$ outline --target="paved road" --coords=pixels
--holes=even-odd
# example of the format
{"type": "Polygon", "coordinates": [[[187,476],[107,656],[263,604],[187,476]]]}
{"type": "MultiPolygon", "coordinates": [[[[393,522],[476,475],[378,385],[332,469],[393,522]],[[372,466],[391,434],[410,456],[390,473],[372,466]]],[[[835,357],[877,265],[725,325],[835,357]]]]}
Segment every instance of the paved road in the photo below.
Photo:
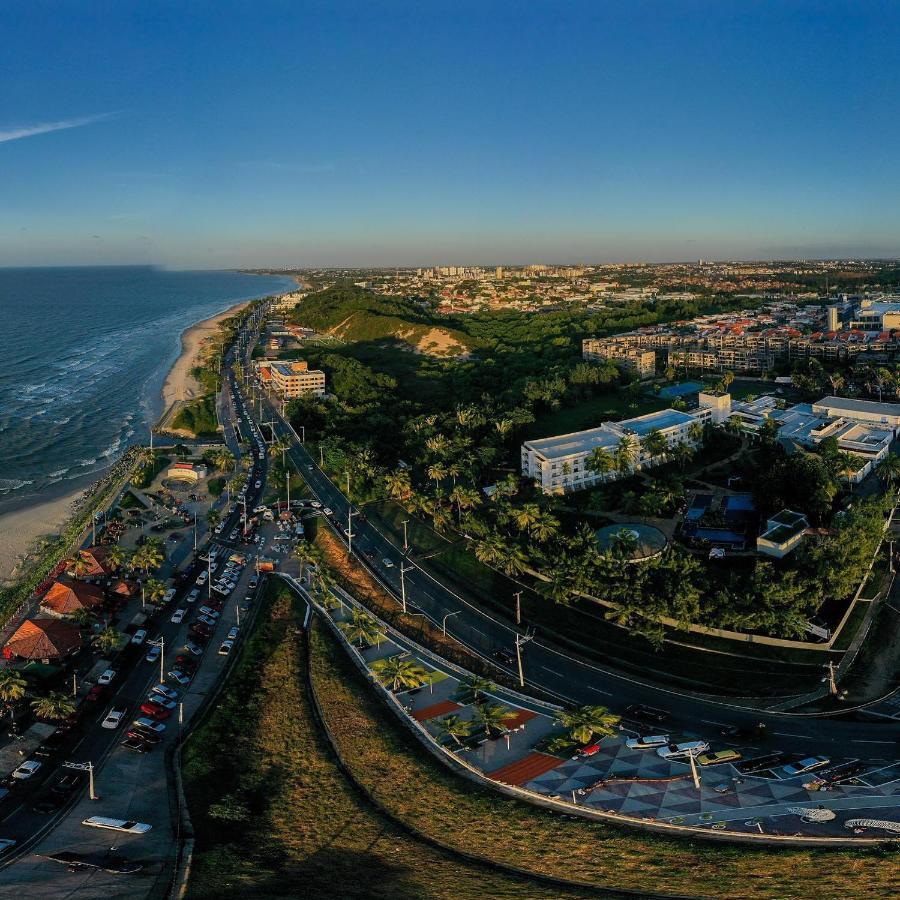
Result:
{"type": "MultiPolygon", "coordinates": [[[[866,723],[837,718],[807,718],[787,713],[768,713],[736,707],[726,702],[702,700],[659,687],[640,683],[625,675],[590,664],[543,642],[539,636],[522,647],[525,683],[567,702],[609,705],[615,712],[635,703],[663,709],[670,714],[670,728],[690,732],[717,734],[721,726],[767,724],[770,747],[798,752],[864,760],[895,759],[900,731],[894,723],[866,723]]],[[[516,626],[497,619],[458,596],[415,565],[415,557],[406,558],[405,587],[408,601],[439,626],[447,616],[447,631],[473,651],[491,660],[498,649],[515,653],[516,626]]],[[[276,434],[292,441],[289,455],[315,497],[331,510],[330,523],[344,540],[351,504],[319,467],[272,403],[262,400],[263,418],[276,421],[276,434]]],[[[352,528],[352,551],[358,562],[372,572],[396,597],[401,594],[400,563],[404,553],[369,523],[354,516],[352,528]],[[395,564],[389,568],[382,563],[386,557],[395,564]]],[[[515,676],[514,666],[499,666],[515,676]]]]}

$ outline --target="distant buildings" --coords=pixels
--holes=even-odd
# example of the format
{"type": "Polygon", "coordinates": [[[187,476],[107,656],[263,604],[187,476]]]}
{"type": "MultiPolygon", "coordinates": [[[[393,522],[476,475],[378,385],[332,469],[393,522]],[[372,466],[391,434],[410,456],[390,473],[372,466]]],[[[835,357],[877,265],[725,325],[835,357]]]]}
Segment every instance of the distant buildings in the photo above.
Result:
{"type": "Polygon", "coordinates": [[[276,361],[272,362],[259,362],[257,366],[260,377],[263,383],[268,383],[287,400],[304,396],[323,396],[325,392],[325,373],[320,370],[309,370],[307,362],[303,361],[276,361]]]}
{"type": "Polygon", "coordinates": [[[641,379],[654,377],[656,370],[656,354],[654,350],[644,349],[635,349],[616,343],[590,339],[583,342],[583,359],[597,361],[606,359],[613,360],[620,368],[635,374],[641,379]]]}

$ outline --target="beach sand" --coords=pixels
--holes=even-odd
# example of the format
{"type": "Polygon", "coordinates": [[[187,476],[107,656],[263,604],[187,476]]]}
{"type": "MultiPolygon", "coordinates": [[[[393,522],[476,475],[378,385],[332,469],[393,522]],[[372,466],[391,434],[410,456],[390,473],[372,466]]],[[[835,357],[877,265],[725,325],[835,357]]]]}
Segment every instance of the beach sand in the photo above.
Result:
{"type": "Polygon", "coordinates": [[[182,351],[165,380],[162,390],[162,395],[165,409],[169,409],[174,402],[195,399],[200,393],[200,386],[189,373],[197,363],[203,343],[214,334],[219,323],[248,306],[253,301],[243,301],[215,316],[197,323],[185,330],[182,335],[182,351]]]}
{"type": "Polygon", "coordinates": [[[43,503],[8,513],[0,517],[0,583],[9,581],[20,556],[25,553],[40,536],[57,534],[70,515],[74,501],[83,491],[78,489],[72,493],[43,503]]]}

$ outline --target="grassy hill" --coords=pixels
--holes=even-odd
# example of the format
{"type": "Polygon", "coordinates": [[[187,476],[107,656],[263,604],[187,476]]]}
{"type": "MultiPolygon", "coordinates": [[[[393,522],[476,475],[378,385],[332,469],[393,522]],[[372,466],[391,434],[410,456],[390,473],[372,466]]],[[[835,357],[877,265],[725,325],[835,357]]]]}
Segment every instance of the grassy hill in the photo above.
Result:
{"type": "Polygon", "coordinates": [[[290,321],[349,342],[392,340],[402,341],[418,352],[439,356],[461,356],[469,351],[471,342],[468,336],[459,329],[448,327],[445,321],[431,316],[415,303],[404,299],[382,296],[352,285],[336,285],[323,291],[309,295],[290,316],[290,321]]]}

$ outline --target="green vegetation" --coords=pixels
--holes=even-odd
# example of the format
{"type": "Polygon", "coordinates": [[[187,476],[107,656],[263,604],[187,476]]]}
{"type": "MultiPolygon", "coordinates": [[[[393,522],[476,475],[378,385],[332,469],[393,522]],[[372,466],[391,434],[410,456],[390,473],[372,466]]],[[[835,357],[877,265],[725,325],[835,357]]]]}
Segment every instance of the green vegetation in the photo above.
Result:
{"type": "Polygon", "coordinates": [[[156,453],[151,454],[147,448],[138,457],[137,463],[131,479],[131,484],[140,490],[147,489],[160,472],[170,465],[171,460],[169,456],[156,453]]]}
{"type": "MultiPolygon", "coordinates": [[[[325,719],[352,774],[392,815],[440,841],[488,859],[563,878],[575,879],[604,887],[728,898],[814,898],[888,892],[895,878],[891,853],[759,850],[662,838],[544,811],[464,781],[424,753],[420,744],[402,728],[366,684],[333,638],[317,625],[310,635],[313,682],[325,719]]],[[[446,723],[451,744],[457,723],[446,723]]]]}
{"type": "Polygon", "coordinates": [[[172,429],[184,430],[196,436],[215,436],[218,432],[218,422],[215,396],[210,394],[188,403],[180,409],[173,419],[171,425],[172,429]]]}
{"type": "Polygon", "coordinates": [[[311,708],[305,682],[306,651],[296,632],[302,620],[301,604],[280,584],[269,587],[239,662],[209,718],[187,742],[183,765],[184,781],[196,837],[188,898],[235,896],[268,898],[306,896],[361,898],[430,898],[451,900],[486,897],[585,897],[584,891],[569,891],[468,863],[418,841],[373,808],[346,779],[322,735],[311,708]]]}

